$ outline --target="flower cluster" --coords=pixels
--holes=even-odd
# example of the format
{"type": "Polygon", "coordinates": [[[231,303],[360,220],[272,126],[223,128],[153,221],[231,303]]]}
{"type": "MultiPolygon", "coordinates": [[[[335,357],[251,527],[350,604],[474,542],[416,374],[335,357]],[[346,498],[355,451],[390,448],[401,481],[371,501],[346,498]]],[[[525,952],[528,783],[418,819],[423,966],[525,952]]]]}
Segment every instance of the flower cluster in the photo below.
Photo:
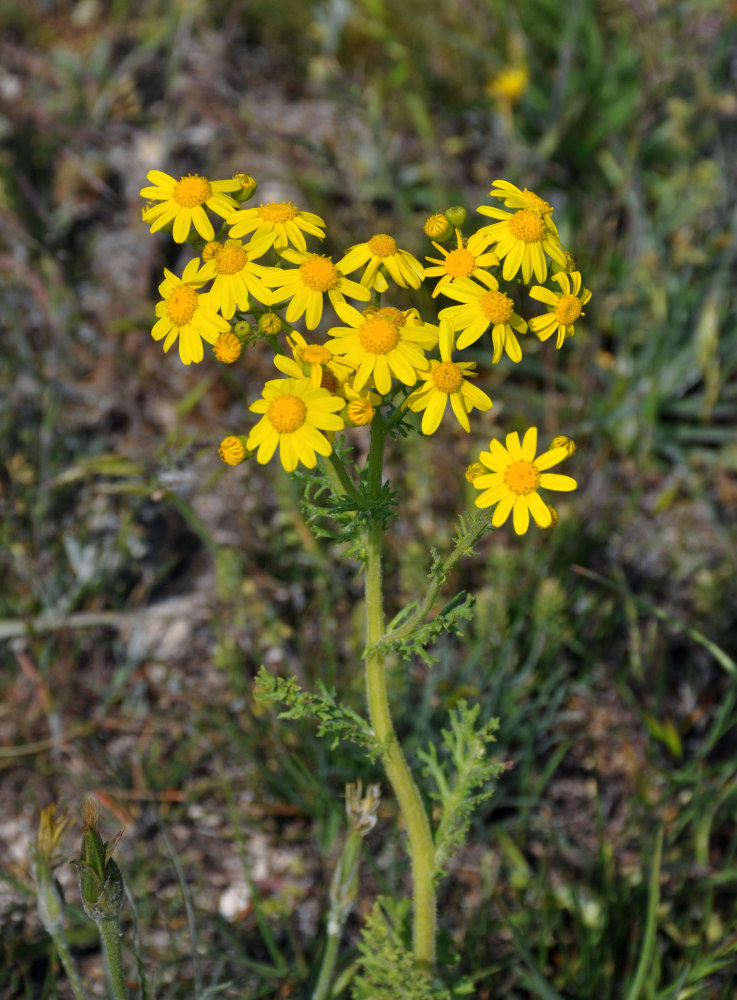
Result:
{"type": "MultiPolygon", "coordinates": [[[[590,296],[552,220],[553,206],[533,192],[498,179],[490,189],[491,204],[479,206],[478,213],[493,220],[466,238],[462,232],[467,212],[459,206],[431,216],[424,225],[433,247],[425,266],[388,233],[377,233],[336,259],[307,245],[326,238],[323,219],[287,201],[242,207],[256,193],[256,181],[242,173],[227,181],[191,175],[177,179],[154,169],[141,193],[148,202],[142,216],[153,232],[169,231],[177,243],[188,243],[198,255],[187,263],[180,277],[166,269],[152,333],[167,351],[177,342],[182,363],[201,362],[206,340],[217,360],[231,365],[256,343],[268,343],[279,376],[266,381],[261,396],[249,408],[259,419],[247,434],[226,437],[219,448],[222,460],[233,466],[252,457],[264,464],[277,452],[287,472],[332,454],[335,433],[380,419],[395,426],[417,412],[422,434],[434,434],[447,413],[469,434],[471,412],[491,410],[493,400],[474,382],[484,369],[503,360],[522,361],[524,336],[530,331],[542,341],[554,337],[558,349],[571,334],[590,296]],[[432,321],[382,300],[392,286],[416,291],[425,280],[432,283],[432,298],[450,300],[432,321]],[[216,234],[211,215],[220,217],[216,234]],[[457,357],[471,347],[474,356],[457,357]]],[[[531,427],[520,441],[516,433],[506,435],[506,447],[495,440],[467,470],[467,479],[481,491],[475,502],[480,508],[495,505],[493,524],[499,526],[511,515],[517,533],[527,530],[530,515],[541,528],[550,527],[558,515],[539,496],[538,489],[573,490],[576,481],[546,470],[571,455],[571,448],[556,443],[536,458],[537,430],[531,427]]]]}

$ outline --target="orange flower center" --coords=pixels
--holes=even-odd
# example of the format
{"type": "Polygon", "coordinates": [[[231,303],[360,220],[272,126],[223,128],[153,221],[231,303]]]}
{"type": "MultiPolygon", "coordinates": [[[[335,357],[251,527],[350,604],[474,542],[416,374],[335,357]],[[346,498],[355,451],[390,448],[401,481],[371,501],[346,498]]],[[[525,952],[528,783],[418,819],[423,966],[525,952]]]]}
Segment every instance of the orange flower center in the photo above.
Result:
{"type": "Polygon", "coordinates": [[[308,364],[317,364],[324,365],[332,359],[332,354],[327,348],[321,345],[309,344],[299,351],[300,360],[308,364]]]}
{"type": "Polygon", "coordinates": [[[267,410],[267,416],[276,431],[280,433],[292,433],[298,430],[305,422],[307,414],[307,408],[303,400],[296,396],[290,394],[286,394],[278,397],[271,402],[267,410]]]}
{"type": "Polygon", "coordinates": [[[374,255],[381,257],[389,257],[396,253],[397,249],[397,243],[392,237],[386,234],[377,234],[368,240],[367,246],[374,255]]]}
{"type": "Polygon", "coordinates": [[[191,320],[198,306],[198,293],[188,286],[183,284],[175,288],[167,300],[167,312],[173,323],[178,326],[184,326],[191,320]]]}
{"type": "Polygon", "coordinates": [[[272,202],[260,205],[258,211],[261,218],[265,221],[273,223],[282,223],[293,219],[299,214],[299,209],[295,206],[288,202],[272,202]]]}
{"type": "Polygon", "coordinates": [[[513,303],[509,296],[497,290],[490,290],[479,298],[479,305],[484,315],[494,324],[503,324],[508,322],[512,315],[513,309],[513,303]]]}
{"type": "Polygon", "coordinates": [[[518,495],[527,495],[535,491],[540,481],[540,474],[534,463],[523,460],[512,464],[507,469],[504,477],[506,483],[510,490],[518,495]]]}
{"type": "Polygon", "coordinates": [[[458,277],[469,277],[472,273],[476,266],[476,258],[466,248],[459,248],[449,252],[446,257],[444,264],[446,273],[453,278],[458,277]]]}
{"type": "Polygon", "coordinates": [[[526,203],[531,210],[538,212],[543,215],[548,215],[553,213],[554,209],[550,204],[535,193],[529,189],[525,188],[522,193],[526,203]]]}
{"type": "Polygon", "coordinates": [[[341,275],[329,257],[315,254],[308,258],[300,267],[302,279],[307,288],[314,291],[325,292],[333,288],[339,283],[341,275]]]}
{"type": "Polygon", "coordinates": [[[381,355],[389,354],[398,344],[400,337],[396,324],[377,314],[368,318],[361,329],[359,335],[359,340],[366,353],[381,355]]]}
{"type": "Polygon", "coordinates": [[[442,392],[450,394],[459,391],[463,383],[463,376],[460,367],[452,362],[443,362],[437,364],[432,367],[431,375],[436,387],[442,392]]]}
{"type": "Polygon", "coordinates": [[[526,243],[533,243],[541,241],[545,232],[545,224],[541,215],[536,211],[525,209],[513,214],[509,219],[509,230],[516,239],[526,243]]]}
{"type": "Polygon", "coordinates": [[[581,302],[579,298],[571,293],[563,296],[559,299],[554,311],[556,319],[559,324],[567,326],[573,324],[582,313],[581,302]]]}
{"type": "Polygon", "coordinates": [[[188,175],[177,182],[173,190],[172,197],[181,207],[192,208],[206,203],[213,194],[208,179],[197,175],[188,175]]]}
{"type": "Polygon", "coordinates": [[[216,271],[220,274],[235,274],[241,271],[248,262],[248,256],[239,241],[228,241],[215,253],[215,263],[216,271]]]}

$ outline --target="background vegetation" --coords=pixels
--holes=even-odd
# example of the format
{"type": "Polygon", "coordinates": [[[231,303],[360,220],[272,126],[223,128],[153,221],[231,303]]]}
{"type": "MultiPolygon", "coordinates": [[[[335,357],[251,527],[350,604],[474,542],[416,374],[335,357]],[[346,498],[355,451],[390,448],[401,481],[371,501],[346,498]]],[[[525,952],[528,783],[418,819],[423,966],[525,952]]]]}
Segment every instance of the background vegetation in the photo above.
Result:
{"type": "MultiPolygon", "coordinates": [[[[169,0],[50,2],[0,2],[0,572],[0,923],[0,996],[68,998],[53,948],[37,920],[26,863],[40,808],[55,801],[74,809],[84,792],[98,795],[108,835],[125,826],[118,857],[140,912],[147,967],[160,996],[304,997],[323,941],[321,923],[347,779],[377,777],[358,751],[329,752],[308,727],[278,722],[251,694],[258,667],[334,685],[361,707],[359,578],[336,565],[300,519],[298,490],[274,467],[225,469],[215,455],[219,438],[248,425],[246,406],[269,367],[261,354],[234,373],[208,362],[186,370],[149,338],[155,289],[168,248],[141,225],[139,192],[148,169],[258,177],[262,199],[292,197],[328,220],[334,251],[387,229],[420,256],[429,251],[421,223],[449,203],[481,204],[497,176],[534,189],[556,205],[556,220],[593,293],[585,322],[563,352],[541,344],[519,369],[505,362],[484,376],[496,406],[484,433],[535,424],[577,440],[574,475],[581,481],[554,532],[489,537],[460,582],[478,594],[477,616],[465,642],[441,644],[436,666],[396,670],[395,693],[409,747],[427,744],[461,696],[500,716],[499,756],[513,763],[480,816],[445,888],[443,956],[486,999],[734,998],[737,900],[737,559],[737,304],[734,291],[737,236],[737,7],[722,0],[467,0],[461,3],[373,0],[169,0]],[[517,95],[500,96],[500,72],[527,71],[517,95]]],[[[398,603],[425,573],[424,550],[451,532],[470,443],[450,429],[394,461],[406,516],[390,540],[398,603]]],[[[388,798],[363,867],[360,904],[348,927],[341,969],[355,960],[357,933],[377,891],[398,891],[407,873],[388,798]]],[[[73,907],[70,933],[88,983],[105,992],[93,927],[80,912],[68,865],[59,873],[73,907]]]]}

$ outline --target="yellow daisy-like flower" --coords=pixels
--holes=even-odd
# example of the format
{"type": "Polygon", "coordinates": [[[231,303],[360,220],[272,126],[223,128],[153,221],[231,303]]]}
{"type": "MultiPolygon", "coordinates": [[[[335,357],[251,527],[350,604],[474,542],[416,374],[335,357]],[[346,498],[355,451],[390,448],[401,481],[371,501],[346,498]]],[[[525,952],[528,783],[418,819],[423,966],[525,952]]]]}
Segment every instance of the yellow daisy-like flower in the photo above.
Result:
{"type": "Polygon", "coordinates": [[[349,274],[365,265],[365,269],[359,283],[383,293],[389,288],[381,269],[382,265],[397,285],[404,287],[419,288],[423,279],[423,267],[417,259],[407,251],[400,249],[392,236],[383,233],[372,236],[367,242],[352,246],[335,266],[343,273],[349,274]]]}
{"type": "Polygon", "coordinates": [[[225,192],[236,191],[240,186],[237,180],[210,181],[206,177],[195,174],[181,177],[179,181],[162,171],[152,170],[147,173],[147,178],[155,185],[141,188],[140,196],[161,203],[147,209],[144,221],[151,224],[152,233],[173,222],[172,236],[179,244],[186,241],[192,225],[204,240],[213,240],[215,233],[204,207],[227,219],[237,208],[237,202],[225,192]]]}
{"type": "Polygon", "coordinates": [[[476,377],[476,362],[452,362],[454,333],[450,324],[441,320],[439,340],[441,360],[430,360],[430,371],[418,373],[425,383],[408,396],[403,405],[415,412],[424,411],[421,425],[423,434],[430,435],[437,430],[449,401],[454,414],[465,431],[470,432],[468,413],[475,408],[485,411],[492,407],[492,400],[480,389],[467,380],[476,377]]]}
{"type": "Polygon", "coordinates": [[[323,386],[335,396],[353,371],[353,367],[344,361],[335,357],[333,352],[325,345],[310,343],[297,331],[293,331],[286,339],[292,351],[293,359],[277,353],[274,358],[274,364],[283,373],[295,378],[309,377],[312,387],[323,386]]]}
{"type": "Polygon", "coordinates": [[[326,293],[334,307],[345,302],[345,296],[364,301],[370,300],[371,293],[368,288],[345,277],[337,268],[329,256],[287,249],[282,254],[283,258],[300,266],[287,269],[271,268],[267,282],[273,289],[272,304],[290,299],[285,319],[292,324],[304,314],[307,328],[311,330],[317,327],[321,319],[323,307],[323,297],[326,293]]]}
{"type": "Polygon", "coordinates": [[[443,255],[442,259],[427,257],[425,258],[436,266],[424,268],[425,277],[440,277],[432,293],[434,298],[447,283],[459,278],[468,278],[478,275],[483,268],[499,264],[499,259],[495,252],[485,252],[490,240],[476,233],[469,238],[464,246],[460,230],[456,230],[457,240],[457,247],[450,251],[433,241],[433,245],[443,255]]]}
{"type": "Polygon", "coordinates": [[[462,330],[455,347],[460,350],[474,343],[491,326],[493,345],[492,363],[497,363],[505,351],[513,362],[519,362],[522,357],[522,351],[514,332],[525,333],[527,329],[527,322],[514,312],[512,298],[500,291],[497,280],[487,272],[482,271],[477,275],[483,285],[471,279],[463,278],[457,279],[445,286],[442,292],[448,297],[453,298],[462,304],[448,307],[440,311],[439,317],[450,321],[455,331],[462,330]]]}
{"type": "Polygon", "coordinates": [[[564,447],[549,450],[536,457],[537,439],[537,427],[527,429],[521,444],[518,433],[514,432],[506,435],[506,448],[497,440],[490,441],[490,451],[480,452],[480,461],[491,472],[474,478],[472,486],[483,491],[474,501],[479,509],[497,505],[492,518],[493,527],[500,527],[512,512],[514,529],[517,534],[524,534],[528,528],[530,513],[541,528],[551,527],[552,519],[551,510],[537,492],[538,488],[567,491],[577,488],[577,482],[571,477],[545,471],[567,457],[568,453],[564,447]]]}
{"type": "Polygon", "coordinates": [[[287,378],[268,381],[264,388],[262,397],[250,406],[252,412],[264,414],[249,435],[246,445],[249,450],[257,449],[257,462],[264,464],[269,461],[278,447],[282,464],[287,472],[293,472],[299,461],[310,469],[316,465],[316,454],[328,456],[333,448],[323,431],[340,431],[345,424],[338,412],[345,406],[344,400],[331,394],[324,388],[314,388],[308,378],[287,378]]]}
{"type": "Polygon", "coordinates": [[[202,361],[204,355],[202,339],[213,345],[220,334],[230,330],[230,324],[213,309],[203,302],[204,296],[195,291],[208,280],[198,269],[199,260],[193,259],[187,264],[181,279],[165,268],[165,279],[158,287],[163,300],[156,305],[156,314],[159,318],[152,330],[152,336],[156,341],[165,338],[163,348],[166,353],[178,338],[180,359],[185,364],[202,361]]]}
{"type": "Polygon", "coordinates": [[[580,272],[574,271],[569,275],[564,272],[558,272],[551,277],[560,285],[561,291],[557,292],[538,285],[531,288],[529,293],[531,297],[546,304],[549,311],[544,315],[530,319],[530,328],[543,342],[557,331],[557,348],[561,347],[566,337],[574,335],[574,322],[583,314],[583,306],[590,300],[592,292],[581,288],[582,281],[580,272]]]}
{"type": "Polygon", "coordinates": [[[514,104],[521,99],[528,87],[530,75],[529,69],[524,63],[519,65],[505,67],[486,84],[485,90],[489,97],[514,104]]]}
{"type": "Polygon", "coordinates": [[[254,232],[257,236],[269,236],[269,246],[274,245],[278,252],[290,245],[303,252],[307,250],[304,233],[308,233],[322,240],[325,236],[325,223],[318,215],[301,210],[290,202],[267,202],[255,207],[239,210],[228,220],[232,225],[229,235],[235,239],[254,232]]]}
{"type": "Polygon", "coordinates": [[[359,392],[373,375],[375,389],[384,396],[391,391],[392,374],[408,386],[417,383],[418,372],[427,370],[429,366],[424,353],[435,341],[434,331],[421,323],[409,323],[404,313],[392,306],[369,310],[364,313],[345,303],[336,309],[339,315],[348,326],[331,328],[329,334],[338,334],[325,345],[355,366],[357,372],[352,387],[359,392]]]}
{"type": "Polygon", "coordinates": [[[271,274],[272,268],[257,264],[255,260],[260,257],[269,249],[270,245],[266,240],[254,238],[245,246],[239,240],[229,239],[223,243],[212,241],[202,251],[203,263],[201,274],[214,279],[211,289],[206,294],[206,304],[218,309],[226,319],[232,318],[236,310],[246,311],[250,309],[249,294],[263,304],[270,304],[271,294],[261,279],[271,274]]]}
{"type": "MultiPolygon", "coordinates": [[[[505,180],[498,179],[493,182],[489,195],[501,199],[508,208],[519,209],[528,209],[539,213],[545,217],[550,217],[554,210],[552,205],[529,189],[520,189],[515,185],[505,180]]],[[[552,220],[547,220],[552,224],[552,220]]]]}
{"type": "Polygon", "coordinates": [[[556,233],[546,222],[546,217],[541,212],[531,208],[524,208],[511,213],[492,206],[481,206],[476,210],[481,214],[501,220],[477,231],[496,244],[494,248],[499,258],[503,258],[502,274],[505,280],[511,280],[521,268],[524,282],[529,283],[533,273],[539,282],[547,278],[546,252],[560,267],[565,267],[565,254],[556,233]]]}

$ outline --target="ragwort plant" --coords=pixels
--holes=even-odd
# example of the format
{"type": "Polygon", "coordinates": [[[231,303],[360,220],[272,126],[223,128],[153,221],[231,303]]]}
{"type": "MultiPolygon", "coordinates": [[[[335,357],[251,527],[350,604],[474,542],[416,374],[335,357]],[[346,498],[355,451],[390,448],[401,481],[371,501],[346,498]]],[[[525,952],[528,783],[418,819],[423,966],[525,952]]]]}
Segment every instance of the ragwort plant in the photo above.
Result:
{"type": "MultiPolygon", "coordinates": [[[[487,755],[498,721],[478,719],[478,710],[461,701],[453,711],[439,751],[433,744],[420,757],[433,806],[431,817],[394,728],[387,686],[388,658],[433,660],[428,648],[443,632],[460,632],[472,612],[472,598],[464,592],[452,597],[438,610],[438,596],[453,566],[486,534],[510,521],[517,535],[525,534],[532,519],[541,530],[555,526],[559,514],[543,497],[543,491],[571,491],[577,481],[552,469],[575,453],[573,441],[562,435],[540,450],[537,429],[511,430],[475,457],[462,459],[466,478],[478,491],[474,511],[462,514],[450,552],[431,551],[427,590],[386,623],[381,553],[385,533],[402,506],[384,475],[386,444],[410,448],[413,434],[434,435],[444,419],[455,419],[469,435],[474,411],[488,411],[494,403],[477,383],[477,362],[462,356],[469,347],[484,348],[489,362],[522,362],[524,337],[530,333],[563,347],[590,296],[570,253],[561,245],[551,205],[533,192],[498,179],[478,212],[491,220],[466,237],[467,210],[456,206],[427,219],[424,230],[433,244],[424,265],[386,233],[376,233],[335,260],[307,245],[325,239],[325,223],[316,215],[286,201],[245,207],[258,185],[244,173],[225,181],[194,175],[177,178],[153,169],[143,190],[143,221],[195,251],[180,276],[165,269],[152,334],[167,352],[176,345],[183,364],[202,362],[208,344],[215,358],[226,365],[245,360],[256,343],[269,345],[276,372],[250,407],[256,423],[221,441],[219,457],[231,467],[251,460],[264,465],[277,455],[285,472],[301,479],[308,519],[319,534],[341,544],[343,557],[361,563],[365,588],[365,669],[367,718],[347,708],[332,690],[304,691],[295,680],[258,673],[258,696],[282,704],[285,718],[313,717],[334,746],[343,740],[355,741],[382,764],[407,829],[412,879],[412,950],[400,942],[401,905],[385,899],[366,924],[361,974],[354,984],[354,996],[446,996],[432,974],[436,956],[436,890],[450,856],[464,842],[472,813],[504,766],[487,755]],[[392,304],[391,286],[417,291],[425,281],[433,283],[432,302],[450,300],[431,320],[392,304]],[[355,428],[370,428],[368,455],[362,462],[351,438],[355,428]],[[524,295],[543,303],[546,311],[526,322],[524,295]],[[328,302],[337,318],[323,321],[328,302]]],[[[328,947],[314,997],[327,997],[336,948],[328,947]]],[[[357,891],[351,877],[341,890],[341,913],[346,913],[346,886],[357,891]]],[[[332,918],[333,939],[344,918],[332,918]]]]}

